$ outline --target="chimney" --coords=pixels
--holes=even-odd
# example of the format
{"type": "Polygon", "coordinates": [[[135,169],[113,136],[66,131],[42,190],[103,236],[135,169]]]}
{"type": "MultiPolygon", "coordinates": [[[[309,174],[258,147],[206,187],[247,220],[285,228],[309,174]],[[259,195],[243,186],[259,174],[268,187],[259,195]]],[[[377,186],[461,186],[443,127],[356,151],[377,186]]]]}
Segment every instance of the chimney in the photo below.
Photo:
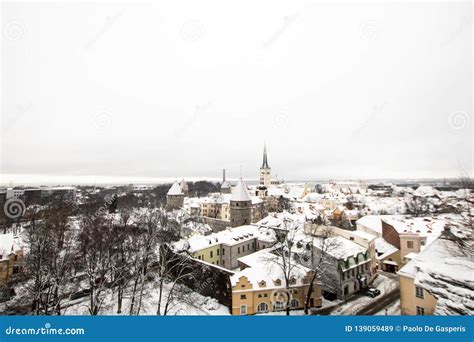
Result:
{"type": "Polygon", "coordinates": [[[225,169],[223,169],[223,183],[225,180],[225,169]]]}

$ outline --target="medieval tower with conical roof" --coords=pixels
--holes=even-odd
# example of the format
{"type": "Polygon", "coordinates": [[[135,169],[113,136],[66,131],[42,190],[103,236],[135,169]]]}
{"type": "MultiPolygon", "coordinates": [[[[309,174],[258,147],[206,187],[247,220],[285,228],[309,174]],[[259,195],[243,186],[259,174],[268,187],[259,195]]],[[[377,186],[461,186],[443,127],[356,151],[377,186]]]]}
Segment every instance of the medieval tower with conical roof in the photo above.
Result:
{"type": "Polygon", "coordinates": [[[166,209],[169,210],[178,209],[183,207],[184,198],[185,196],[180,185],[176,180],[169,190],[167,194],[167,198],[166,209]]]}
{"type": "Polygon", "coordinates": [[[268,164],[266,146],[266,144],[264,144],[263,158],[263,162],[262,165],[260,169],[260,186],[264,186],[268,188],[271,184],[271,169],[268,164]]]}
{"type": "Polygon", "coordinates": [[[252,201],[249,193],[245,183],[241,177],[232,191],[232,195],[230,201],[230,221],[231,227],[236,227],[244,225],[249,225],[252,221],[252,201]]]}

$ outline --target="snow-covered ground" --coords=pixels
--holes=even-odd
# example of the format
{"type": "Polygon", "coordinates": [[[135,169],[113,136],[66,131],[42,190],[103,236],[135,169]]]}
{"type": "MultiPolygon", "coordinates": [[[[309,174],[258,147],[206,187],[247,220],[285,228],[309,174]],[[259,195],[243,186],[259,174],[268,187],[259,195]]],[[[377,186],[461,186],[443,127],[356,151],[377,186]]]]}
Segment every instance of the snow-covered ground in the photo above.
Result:
{"type": "Polygon", "coordinates": [[[375,315],[399,315],[401,314],[400,303],[400,299],[398,299],[384,309],[376,313],[375,315]]]}
{"type": "Polygon", "coordinates": [[[380,290],[381,294],[375,298],[371,298],[362,294],[356,298],[340,305],[335,309],[331,313],[331,315],[351,315],[355,314],[360,310],[371,303],[375,303],[386,293],[390,292],[398,287],[398,281],[394,279],[381,274],[380,273],[371,286],[380,290]]]}
{"type": "MultiPolygon", "coordinates": [[[[168,315],[230,315],[229,309],[221,304],[215,298],[206,297],[181,286],[182,291],[185,292],[185,296],[180,296],[171,302],[168,315]]],[[[143,297],[140,315],[156,315],[157,311],[159,294],[157,282],[151,282],[146,285],[143,297]]],[[[85,297],[75,300],[69,303],[67,301],[62,304],[73,304],[64,311],[64,315],[88,315],[88,303],[89,297],[85,297]]],[[[109,290],[106,294],[103,307],[99,315],[117,315],[117,294],[109,290]]],[[[123,301],[121,315],[129,315],[129,311],[131,299],[130,291],[127,291],[126,296],[123,301]]],[[[170,285],[165,283],[161,304],[161,312],[163,313],[166,302],[169,292],[170,285]]]]}

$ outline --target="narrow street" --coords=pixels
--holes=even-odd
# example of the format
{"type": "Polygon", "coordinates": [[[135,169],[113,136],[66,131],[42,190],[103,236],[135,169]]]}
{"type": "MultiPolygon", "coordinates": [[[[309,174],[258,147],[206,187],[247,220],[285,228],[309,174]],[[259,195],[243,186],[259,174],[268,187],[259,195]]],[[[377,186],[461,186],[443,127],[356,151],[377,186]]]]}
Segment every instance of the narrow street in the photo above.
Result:
{"type": "Polygon", "coordinates": [[[342,303],[332,310],[331,315],[372,315],[381,311],[385,308],[399,299],[399,284],[398,275],[391,273],[379,271],[379,275],[373,282],[372,286],[380,290],[381,294],[375,298],[371,298],[361,293],[342,303]]]}

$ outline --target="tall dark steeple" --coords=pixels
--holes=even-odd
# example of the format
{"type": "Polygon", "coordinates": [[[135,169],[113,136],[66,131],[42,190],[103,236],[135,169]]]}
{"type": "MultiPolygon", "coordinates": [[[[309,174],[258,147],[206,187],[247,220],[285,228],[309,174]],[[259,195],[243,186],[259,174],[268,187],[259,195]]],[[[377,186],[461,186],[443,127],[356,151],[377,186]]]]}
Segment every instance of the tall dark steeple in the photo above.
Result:
{"type": "Polygon", "coordinates": [[[264,144],[263,160],[262,167],[260,168],[265,169],[269,169],[270,167],[269,168],[267,157],[266,144],[264,144]]]}

